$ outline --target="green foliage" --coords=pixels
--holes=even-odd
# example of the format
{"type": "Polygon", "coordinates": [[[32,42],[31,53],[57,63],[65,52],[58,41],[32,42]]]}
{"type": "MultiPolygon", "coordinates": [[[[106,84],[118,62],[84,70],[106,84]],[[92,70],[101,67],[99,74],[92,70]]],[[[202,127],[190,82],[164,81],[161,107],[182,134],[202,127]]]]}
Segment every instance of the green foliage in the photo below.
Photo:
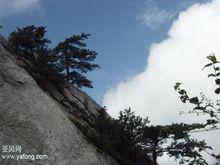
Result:
{"type": "Polygon", "coordinates": [[[148,158],[147,156],[138,144],[140,141],[140,133],[141,135],[140,129],[144,126],[149,122],[147,118],[145,119],[144,119],[139,116],[135,116],[134,112],[132,112],[130,108],[122,112],[120,112],[120,116],[119,119],[111,119],[107,114],[104,108],[100,110],[100,115],[98,119],[97,125],[96,127],[100,135],[98,146],[99,147],[104,150],[110,154],[114,157],[122,164],[128,165],[151,164],[151,162],[148,158]]]}
{"type": "Polygon", "coordinates": [[[46,28],[42,26],[38,27],[36,27],[33,25],[25,27],[21,28],[17,28],[17,31],[14,31],[10,34],[9,39],[10,43],[15,47],[17,53],[18,53],[24,57],[31,59],[35,57],[33,56],[47,56],[48,54],[48,45],[50,42],[51,41],[45,38],[44,37],[46,32],[46,28]]]}
{"type": "MultiPolygon", "coordinates": [[[[208,99],[202,92],[200,97],[190,97],[188,96],[186,91],[180,87],[181,83],[177,82],[174,88],[180,95],[180,100],[184,103],[188,102],[189,103],[194,105],[193,109],[188,112],[191,113],[195,113],[198,115],[202,114],[206,114],[209,116],[206,121],[206,123],[203,127],[206,128],[199,131],[208,131],[212,130],[219,129],[220,119],[219,117],[220,113],[220,99],[215,100],[213,101],[209,99],[208,99]],[[183,91],[185,92],[180,92],[183,91]]],[[[210,54],[207,58],[209,61],[209,63],[205,65],[203,69],[210,68],[212,68],[213,72],[209,74],[208,75],[209,78],[214,78],[215,82],[216,88],[213,93],[215,93],[219,98],[220,90],[220,69],[219,62],[216,57],[215,54],[210,54]]],[[[189,144],[192,145],[192,146],[199,143],[196,141],[194,141],[189,144]]],[[[191,155],[199,156],[201,156],[196,153],[191,152],[191,155]]],[[[200,142],[201,146],[205,147],[205,142],[200,142]]],[[[193,163],[196,164],[200,160],[195,159],[193,163]]],[[[215,154],[211,154],[214,158],[218,159],[215,154]]],[[[205,163],[201,161],[200,163],[205,163]]]]}
{"type": "MultiPolygon", "coordinates": [[[[194,105],[194,108],[188,113],[197,113],[198,115],[202,113],[203,114],[207,114],[211,117],[207,119],[206,127],[207,126],[213,126],[210,128],[216,127],[217,123],[218,125],[220,121],[219,117],[220,111],[220,101],[218,98],[216,101],[212,101],[206,97],[205,96],[205,95],[201,93],[200,99],[199,97],[190,97],[185,90],[180,87],[181,85],[182,84],[178,82],[174,87],[174,88],[179,94],[180,100],[184,103],[188,102],[189,103],[194,105]]],[[[220,70],[219,63],[215,55],[213,53],[206,58],[210,61],[209,63],[205,65],[203,69],[211,67],[213,69],[213,73],[211,73],[207,76],[209,77],[213,77],[215,80],[216,88],[214,92],[216,94],[219,96],[220,92],[220,77],[219,79],[220,74],[220,70]]]]}
{"type": "Polygon", "coordinates": [[[46,31],[47,33],[46,28],[42,26],[36,27],[33,25],[21,28],[17,28],[17,31],[13,31],[10,35],[9,39],[10,43],[14,46],[15,50],[19,55],[18,58],[24,60],[22,61],[26,64],[25,66],[27,70],[35,79],[42,88],[44,88],[45,83],[49,82],[48,81],[57,87],[60,86],[57,84],[63,83],[62,77],[54,70],[54,68],[53,64],[55,60],[54,55],[53,57],[51,50],[47,47],[49,47],[50,40],[46,38],[45,37],[46,31]]]}
{"type": "Polygon", "coordinates": [[[130,157],[134,162],[141,154],[142,158],[144,154],[146,159],[149,155],[155,164],[157,164],[157,158],[161,156],[166,153],[170,156],[183,162],[202,164],[207,164],[200,152],[211,148],[203,141],[198,141],[190,137],[189,132],[195,130],[200,129],[206,126],[202,124],[191,124],[177,123],[169,125],[164,125],[148,126],[149,121],[148,118],[144,119],[139,116],[136,116],[130,108],[120,112],[119,119],[112,119],[106,116],[105,110],[100,111],[100,116],[97,127],[99,131],[100,135],[100,144],[103,146],[100,148],[107,150],[107,152],[115,150],[119,153],[125,157],[130,157]]]}
{"type": "Polygon", "coordinates": [[[20,58],[31,61],[34,66],[31,71],[36,72],[39,76],[41,72],[44,76],[52,74],[51,76],[54,80],[59,79],[60,81],[60,76],[72,84],[78,87],[87,87],[92,88],[92,82],[85,77],[82,73],[86,73],[95,69],[95,68],[99,68],[99,65],[90,63],[96,59],[97,54],[96,52],[86,48],[85,40],[91,35],[83,33],[79,35],[74,35],[68,38],[64,41],[59,43],[55,48],[49,49],[50,40],[45,37],[46,32],[46,28],[42,26],[37,27],[33,25],[25,27],[21,28],[17,28],[17,30],[12,32],[9,37],[9,41],[14,47],[20,58]]]}
{"type": "Polygon", "coordinates": [[[65,39],[64,41],[59,43],[53,50],[55,55],[57,59],[56,64],[56,68],[58,72],[63,74],[64,78],[72,84],[75,85],[80,88],[84,86],[87,87],[92,88],[92,82],[85,77],[82,73],[86,73],[93,70],[100,67],[98,66],[100,65],[90,63],[95,60],[97,54],[96,52],[86,48],[87,44],[86,46],[85,40],[91,35],[83,33],[79,35],[74,35],[70,37],[65,39]]]}
{"type": "Polygon", "coordinates": [[[125,109],[125,110],[120,112],[118,123],[119,121],[119,123],[122,127],[125,132],[126,136],[129,140],[130,141],[132,146],[135,147],[135,145],[139,142],[141,134],[141,129],[146,126],[149,122],[148,118],[146,118],[144,119],[139,116],[135,116],[134,112],[132,112],[130,108],[129,109],[125,109]]]}
{"type": "Polygon", "coordinates": [[[203,141],[199,141],[190,138],[189,133],[192,129],[193,130],[201,128],[204,128],[204,125],[200,124],[192,124],[176,123],[174,124],[162,126],[162,125],[151,126],[147,126],[143,128],[142,132],[143,132],[141,145],[147,153],[152,153],[150,154],[155,164],[157,163],[157,157],[159,157],[166,153],[170,156],[175,157],[175,158],[180,160],[180,162],[195,162],[193,161],[203,162],[202,164],[206,163],[207,164],[200,153],[200,152],[205,150],[208,149],[212,149],[203,141]]]}
{"type": "Polygon", "coordinates": [[[182,141],[175,141],[171,143],[169,147],[167,147],[168,155],[173,156],[177,159],[180,159],[180,164],[188,163],[188,164],[192,165],[196,164],[197,165],[208,165],[208,164],[201,154],[201,151],[205,151],[207,149],[213,149],[206,144],[205,141],[198,141],[194,139],[186,138],[182,141]]]}
{"type": "MultiPolygon", "coordinates": [[[[97,123],[94,129],[99,133],[97,139],[93,139],[98,147],[104,150],[120,160],[121,163],[126,165],[151,164],[151,162],[148,158],[150,155],[155,164],[157,163],[157,157],[161,156],[166,153],[180,160],[180,163],[187,162],[190,164],[207,164],[200,153],[200,152],[211,148],[203,141],[199,141],[190,138],[189,133],[190,131],[202,128],[208,125],[215,125],[218,121],[218,117],[219,109],[216,109],[213,104],[202,96],[202,100],[197,97],[189,97],[186,90],[180,88],[181,83],[176,83],[174,88],[179,93],[181,101],[185,103],[188,102],[195,106],[194,111],[198,113],[198,111],[209,114],[212,119],[208,119],[206,125],[198,124],[193,124],[189,125],[181,123],[180,124],[148,126],[149,121],[148,118],[144,119],[132,112],[130,108],[120,112],[119,119],[111,119],[104,108],[100,110],[100,113],[97,119],[97,123]]],[[[61,80],[63,83],[63,78],[72,84],[78,87],[92,87],[92,82],[86,78],[83,74],[100,67],[99,65],[91,63],[96,59],[97,54],[96,52],[86,48],[87,46],[85,42],[90,35],[83,33],[79,35],[74,35],[59,43],[55,48],[51,49],[48,48],[49,40],[45,38],[46,28],[41,26],[36,28],[34,25],[16,29],[18,30],[11,33],[9,40],[14,46],[17,53],[21,55],[22,59],[27,62],[28,70],[39,83],[42,84],[48,81],[53,83],[57,87],[59,87],[61,80]],[[28,64],[30,60],[32,64],[28,64]]],[[[220,74],[220,68],[217,66],[218,62],[215,56],[212,55],[207,58],[212,61],[203,68],[212,67],[215,71],[207,76],[214,77],[217,87],[215,91],[216,95],[220,93],[220,80],[218,77],[220,74]]],[[[215,105],[220,107],[220,101],[215,105]]]]}

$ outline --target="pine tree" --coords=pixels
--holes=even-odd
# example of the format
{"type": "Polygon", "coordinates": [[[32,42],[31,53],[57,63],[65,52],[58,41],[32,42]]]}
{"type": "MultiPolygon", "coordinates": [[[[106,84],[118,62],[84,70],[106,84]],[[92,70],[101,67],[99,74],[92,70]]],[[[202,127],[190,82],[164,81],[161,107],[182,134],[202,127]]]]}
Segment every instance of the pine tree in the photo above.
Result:
{"type": "Polygon", "coordinates": [[[82,73],[86,73],[93,70],[100,67],[98,66],[100,65],[90,63],[96,59],[97,54],[96,52],[86,48],[87,44],[86,46],[85,40],[91,35],[83,33],[79,35],[74,35],[70,37],[65,39],[64,41],[59,43],[54,49],[54,53],[57,59],[56,66],[57,71],[63,75],[65,79],[73,85],[75,85],[80,88],[84,86],[85,87],[93,88],[92,83],[92,82],[85,77],[82,73]]]}
{"type": "Polygon", "coordinates": [[[199,164],[203,165],[208,163],[206,161],[201,154],[201,151],[205,151],[208,149],[213,149],[204,142],[206,141],[199,141],[190,137],[189,133],[194,130],[204,128],[204,124],[192,124],[176,123],[174,124],[168,125],[164,125],[148,126],[144,127],[141,132],[143,133],[141,137],[142,141],[140,144],[146,152],[151,154],[150,155],[154,163],[157,164],[157,158],[163,156],[164,153],[168,154],[171,157],[175,157],[175,159],[179,159],[180,160],[179,164],[183,164],[187,162],[190,164],[199,164]]]}
{"type": "Polygon", "coordinates": [[[46,32],[46,28],[42,26],[37,27],[33,25],[32,25],[30,26],[29,26],[21,28],[17,28],[17,31],[13,31],[10,35],[9,38],[10,43],[15,47],[16,52],[24,57],[29,59],[33,59],[35,55],[36,56],[41,56],[41,57],[45,56],[45,57],[49,54],[48,45],[50,42],[50,40],[49,40],[44,37],[46,32]]]}

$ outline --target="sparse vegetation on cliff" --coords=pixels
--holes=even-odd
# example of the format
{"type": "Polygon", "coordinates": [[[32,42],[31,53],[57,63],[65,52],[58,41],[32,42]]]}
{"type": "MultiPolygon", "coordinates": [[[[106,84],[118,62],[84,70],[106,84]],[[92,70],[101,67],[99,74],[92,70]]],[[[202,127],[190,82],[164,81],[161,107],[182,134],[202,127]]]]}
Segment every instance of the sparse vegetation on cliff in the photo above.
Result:
{"type": "Polygon", "coordinates": [[[73,85],[79,87],[79,88],[84,87],[92,88],[92,81],[87,79],[83,74],[93,70],[100,67],[99,65],[90,63],[96,59],[97,53],[87,48],[85,41],[91,35],[83,33],[79,35],[73,35],[67,38],[62,42],[61,42],[54,48],[49,48],[50,40],[45,37],[46,32],[46,28],[42,26],[37,27],[33,25],[22,28],[18,28],[10,34],[9,39],[10,43],[14,46],[15,50],[20,56],[22,58],[29,60],[34,65],[31,69],[35,68],[34,71],[49,77],[61,77],[73,85]]]}

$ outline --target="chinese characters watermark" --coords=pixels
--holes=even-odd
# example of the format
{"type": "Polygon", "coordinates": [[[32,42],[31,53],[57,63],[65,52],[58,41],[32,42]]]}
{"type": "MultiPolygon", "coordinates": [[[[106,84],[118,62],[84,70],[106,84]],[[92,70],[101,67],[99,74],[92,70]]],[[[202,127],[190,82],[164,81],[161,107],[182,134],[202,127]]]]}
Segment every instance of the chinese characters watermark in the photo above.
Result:
{"type": "Polygon", "coordinates": [[[26,154],[22,153],[22,146],[20,145],[3,145],[1,148],[1,155],[0,159],[5,160],[33,160],[31,161],[37,160],[41,160],[48,159],[48,156],[47,155],[43,155],[35,154],[37,155],[26,154]]]}

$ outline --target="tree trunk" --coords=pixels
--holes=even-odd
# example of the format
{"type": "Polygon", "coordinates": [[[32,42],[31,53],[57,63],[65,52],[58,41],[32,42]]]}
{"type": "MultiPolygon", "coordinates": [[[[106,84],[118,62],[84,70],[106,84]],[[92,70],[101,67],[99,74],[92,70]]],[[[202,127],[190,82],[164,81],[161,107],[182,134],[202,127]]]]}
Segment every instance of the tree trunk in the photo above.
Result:
{"type": "Polygon", "coordinates": [[[152,154],[153,158],[153,163],[156,165],[157,165],[157,154],[155,150],[153,152],[153,156],[152,154]]]}
{"type": "Polygon", "coordinates": [[[153,146],[155,146],[153,148],[152,155],[153,159],[153,163],[156,165],[158,165],[157,162],[157,155],[158,157],[157,153],[158,155],[157,151],[158,141],[159,143],[158,139],[155,139],[153,146]]]}

